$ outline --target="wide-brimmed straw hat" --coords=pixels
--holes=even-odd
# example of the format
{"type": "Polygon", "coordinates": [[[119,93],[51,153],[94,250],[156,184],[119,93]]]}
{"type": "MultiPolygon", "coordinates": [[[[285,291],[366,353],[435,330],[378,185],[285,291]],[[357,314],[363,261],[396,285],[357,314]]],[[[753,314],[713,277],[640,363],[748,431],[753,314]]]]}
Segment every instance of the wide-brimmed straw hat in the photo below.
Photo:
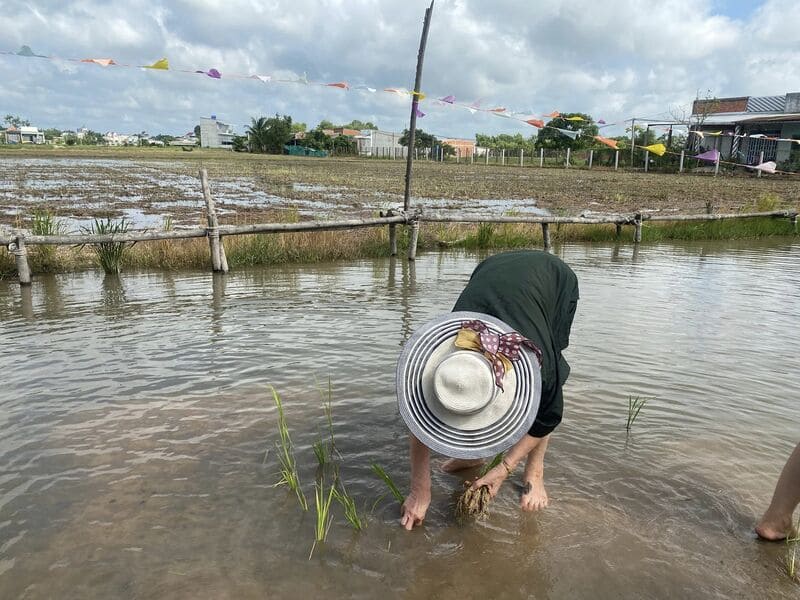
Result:
{"type": "Polygon", "coordinates": [[[499,319],[482,313],[460,311],[438,316],[417,329],[402,348],[397,367],[397,392],[399,411],[410,431],[424,444],[436,452],[455,458],[482,458],[492,456],[509,448],[529,430],[534,420],[540,403],[541,387],[540,351],[532,343],[499,319]]]}

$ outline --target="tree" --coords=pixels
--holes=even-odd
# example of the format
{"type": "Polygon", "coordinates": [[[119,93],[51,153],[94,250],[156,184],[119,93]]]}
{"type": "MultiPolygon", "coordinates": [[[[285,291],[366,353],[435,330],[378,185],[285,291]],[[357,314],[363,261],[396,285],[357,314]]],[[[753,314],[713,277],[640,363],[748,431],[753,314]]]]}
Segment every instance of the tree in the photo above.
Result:
{"type": "MultiPolygon", "coordinates": [[[[420,129],[415,130],[414,147],[417,149],[428,148],[432,148],[440,143],[435,136],[427,133],[420,129]]],[[[409,133],[408,129],[404,129],[403,133],[398,141],[401,146],[408,147],[408,141],[409,133]]]]}
{"type": "Polygon", "coordinates": [[[307,131],[307,127],[306,123],[298,122],[294,122],[292,125],[291,129],[292,133],[296,133],[305,132],[307,131]]]}
{"type": "Polygon", "coordinates": [[[166,145],[176,139],[175,136],[170,135],[166,134],[160,134],[155,136],[151,139],[162,141],[166,145]]]}
{"type": "Polygon", "coordinates": [[[62,135],[62,131],[58,129],[52,128],[48,128],[43,131],[46,140],[50,140],[51,141],[61,136],[62,135]]]}
{"type": "Polygon", "coordinates": [[[4,121],[7,127],[12,126],[16,128],[19,128],[23,126],[29,126],[32,124],[27,120],[15,115],[8,114],[4,117],[4,121]]]}
{"type": "Polygon", "coordinates": [[[232,150],[236,152],[245,152],[249,149],[247,144],[248,140],[247,136],[235,135],[232,141],[232,150]]]}
{"type": "Polygon", "coordinates": [[[331,121],[327,120],[322,120],[318,125],[316,129],[324,130],[326,129],[330,130],[335,128],[336,127],[331,121]]]}
{"type": "Polygon", "coordinates": [[[290,116],[286,115],[280,116],[276,113],[274,117],[269,118],[261,117],[257,119],[251,117],[251,124],[248,128],[247,131],[250,142],[250,151],[262,153],[282,154],[284,145],[288,143],[292,137],[292,120],[290,116]]]}
{"type": "Polygon", "coordinates": [[[333,145],[333,139],[321,129],[318,128],[306,133],[305,137],[303,138],[302,145],[306,147],[318,150],[330,150],[333,145]]]}
{"type": "Polygon", "coordinates": [[[332,139],[332,150],[339,154],[355,154],[357,151],[357,143],[351,136],[339,135],[332,139]]]}
{"type": "Polygon", "coordinates": [[[536,140],[536,136],[533,135],[526,139],[520,134],[511,135],[507,134],[502,134],[495,136],[491,136],[483,134],[476,134],[476,145],[483,148],[488,148],[496,151],[505,150],[508,152],[518,152],[521,150],[528,154],[532,154],[535,148],[536,140]]]}
{"type": "Polygon", "coordinates": [[[588,114],[580,113],[565,113],[551,120],[538,133],[536,144],[536,148],[555,149],[565,149],[570,148],[574,150],[582,149],[592,145],[594,136],[598,135],[598,128],[588,114]],[[575,139],[554,129],[555,128],[578,132],[575,139]],[[584,120],[566,120],[571,117],[579,117],[584,120]]]}
{"type": "Polygon", "coordinates": [[[202,145],[201,142],[201,129],[199,125],[196,125],[193,130],[196,138],[196,141],[197,145],[202,145]]]}
{"type": "Polygon", "coordinates": [[[355,119],[349,123],[342,126],[345,128],[357,130],[376,130],[379,128],[370,122],[363,122],[359,120],[355,119]]]}

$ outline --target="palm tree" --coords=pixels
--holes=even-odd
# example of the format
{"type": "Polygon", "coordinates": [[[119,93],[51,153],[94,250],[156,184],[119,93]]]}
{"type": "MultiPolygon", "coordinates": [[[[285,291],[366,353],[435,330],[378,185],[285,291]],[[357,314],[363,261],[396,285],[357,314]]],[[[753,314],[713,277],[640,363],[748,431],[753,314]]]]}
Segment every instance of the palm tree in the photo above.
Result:
{"type": "Polygon", "coordinates": [[[257,119],[251,117],[251,124],[247,129],[247,133],[249,140],[250,151],[255,152],[262,153],[266,152],[266,138],[268,131],[267,117],[261,117],[257,119]]]}

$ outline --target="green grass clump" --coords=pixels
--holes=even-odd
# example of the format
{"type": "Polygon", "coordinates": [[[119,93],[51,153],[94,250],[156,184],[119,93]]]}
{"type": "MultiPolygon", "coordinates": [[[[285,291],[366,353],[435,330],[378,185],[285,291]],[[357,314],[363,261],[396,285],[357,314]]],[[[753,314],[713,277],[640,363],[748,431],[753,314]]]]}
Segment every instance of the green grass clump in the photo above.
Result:
{"type": "Polygon", "coordinates": [[[374,462],[371,466],[372,471],[386,484],[390,492],[401,505],[405,502],[405,498],[386,471],[379,465],[374,462]]]}
{"type": "Polygon", "coordinates": [[[361,531],[365,525],[359,513],[354,499],[347,491],[343,482],[337,472],[336,480],[338,487],[334,485],[334,497],[342,507],[344,511],[345,518],[355,531],[361,531]]]}
{"type": "MultiPolygon", "coordinates": [[[[57,218],[52,212],[36,210],[34,212],[30,227],[33,235],[49,236],[60,235],[64,234],[66,229],[64,223],[57,218]]],[[[55,268],[56,262],[57,246],[41,245],[36,245],[33,250],[32,255],[32,265],[35,270],[47,271],[55,268]]]]}
{"type": "MultiPolygon", "coordinates": [[[[93,243],[92,247],[96,254],[102,268],[108,274],[116,274],[120,273],[123,256],[125,252],[131,245],[126,242],[112,242],[93,243]]],[[[112,220],[110,217],[105,219],[99,219],[95,218],[90,228],[84,232],[94,234],[122,234],[127,233],[130,224],[123,218],[118,221],[112,220]]]]}
{"type": "Polygon", "coordinates": [[[278,457],[280,464],[280,478],[275,486],[287,485],[296,495],[301,507],[304,511],[308,509],[307,501],[301,487],[294,454],[294,450],[284,413],[281,399],[274,388],[272,388],[273,398],[278,410],[278,426],[280,441],[276,444],[278,451],[278,457]]]}

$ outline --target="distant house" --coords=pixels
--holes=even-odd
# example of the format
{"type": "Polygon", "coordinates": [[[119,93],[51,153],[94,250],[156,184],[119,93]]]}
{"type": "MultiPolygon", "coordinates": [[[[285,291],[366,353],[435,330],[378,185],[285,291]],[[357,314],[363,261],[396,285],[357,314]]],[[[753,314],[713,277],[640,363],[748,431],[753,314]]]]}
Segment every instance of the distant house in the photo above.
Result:
{"type": "Polygon", "coordinates": [[[361,130],[358,134],[353,136],[358,146],[359,155],[376,156],[391,156],[404,157],[406,154],[406,148],[400,144],[400,139],[402,134],[371,129],[373,130],[361,130]]]}
{"type": "Polygon", "coordinates": [[[778,96],[750,96],[695,100],[693,104],[689,139],[687,143],[690,150],[699,152],[714,149],[718,150],[722,158],[748,164],[758,164],[763,151],[763,160],[781,162],[793,160],[800,151],[797,144],[790,141],[800,139],[800,91],[778,96]]]}
{"type": "Polygon", "coordinates": [[[40,131],[37,127],[27,126],[16,127],[12,126],[4,130],[5,142],[7,144],[45,144],[45,138],[44,133],[40,131]]]}
{"type": "Polygon", "coordinates": [[[476,142],[474,139],[444,138],[439,140],[444,144],[451,146],[455,149],[458,156],[466,158],[473,156],[476,152],[476,142]]]}
{"type": "Polygon", "coordinates": [[[233,140],[236,135],[231,125],[229,125],[217,120],[216,115],[212,115],[209,117],[203,117],[200,121],[200,133],[201,147],[206,148],[226,148],[231,149],[233,145],[233,140]]]}

